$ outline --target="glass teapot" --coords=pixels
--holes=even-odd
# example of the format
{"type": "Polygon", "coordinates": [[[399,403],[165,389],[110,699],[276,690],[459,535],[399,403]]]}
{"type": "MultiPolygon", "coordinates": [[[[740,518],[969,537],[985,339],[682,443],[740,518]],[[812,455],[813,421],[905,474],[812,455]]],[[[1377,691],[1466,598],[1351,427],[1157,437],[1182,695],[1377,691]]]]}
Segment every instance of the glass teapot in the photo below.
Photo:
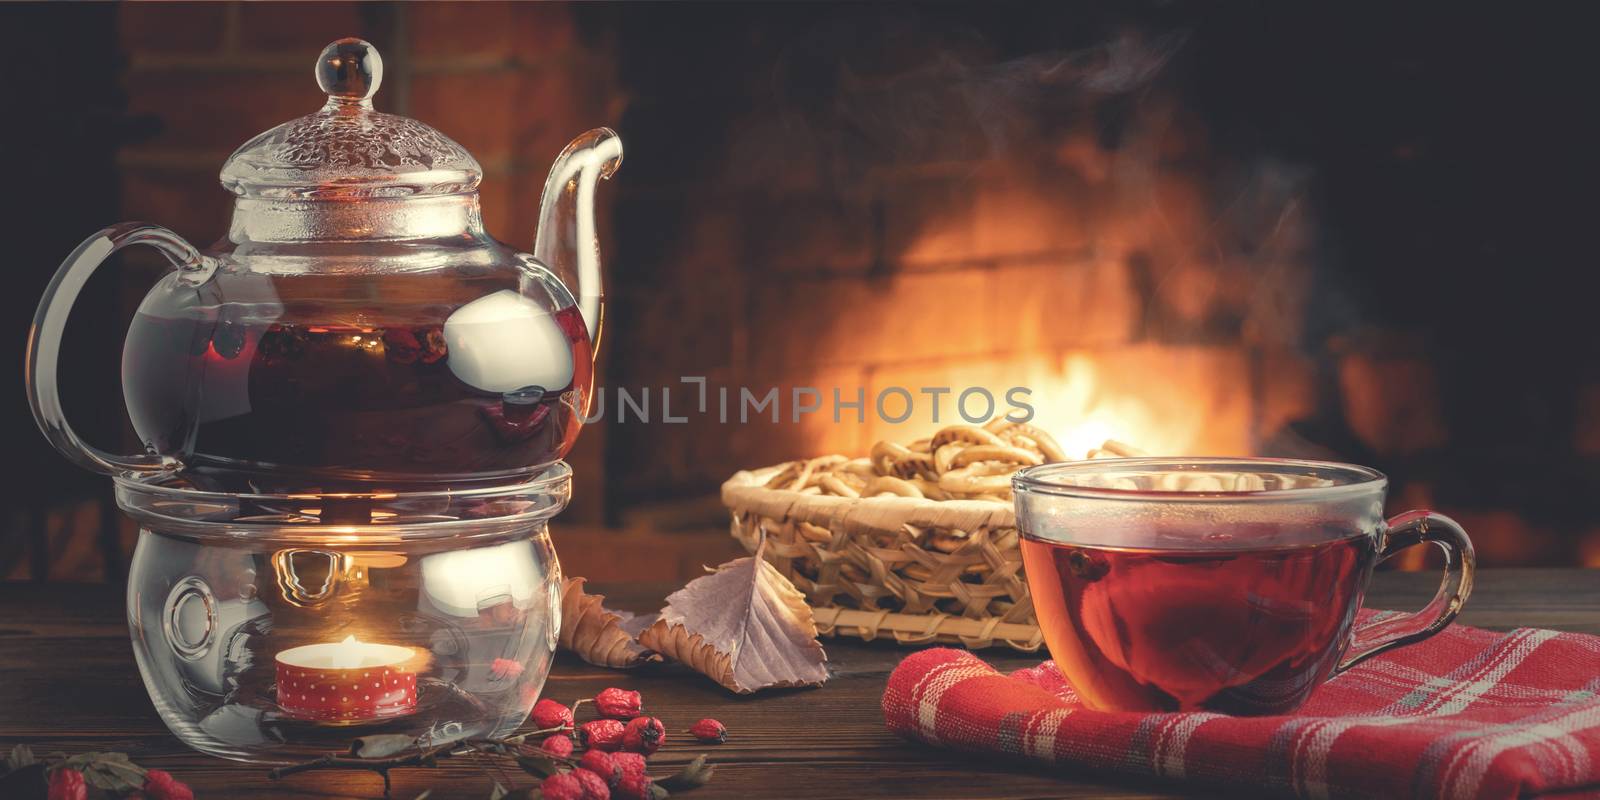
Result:
{"type": "Polygon", "coordinates": [[[66,457],[92,470],[121,475],[174,471],[250,476],[252,486],[325,486],[343,481],[430,482],[497,478],[531,471],[562,458],[576,440],[592,390],[592,359],[600,328],[602,291],[594,209],[597,180],[612,176],[623,158],[620,138],[604,127],[580,135],[558,156],[544,188],[533,254],[518,252],[484,233],[477,190],[483,169],[464,148],[427,124],[374,110],[371,100],[382,79],[382,57],[364,40],[343,38],[321,52],[314,74],[328,101],[320,110],[267,131],[241,146],[222,167],[221,182],[237,196],[228,236],[200,251],[168,229],[138,222],[116,225],[90,236],[65,260],[44,293],[30,335],[27,369],[32,410],[44,434],[66,457]],[[143,299],[123,344],[122,377],[126,406],[145,453],[109,454],[79,439],[63,415],[56,383],[61,337],[71,305],[91,273],[112,253],[135,243],[153,246],[174,266],[143,299]]]}

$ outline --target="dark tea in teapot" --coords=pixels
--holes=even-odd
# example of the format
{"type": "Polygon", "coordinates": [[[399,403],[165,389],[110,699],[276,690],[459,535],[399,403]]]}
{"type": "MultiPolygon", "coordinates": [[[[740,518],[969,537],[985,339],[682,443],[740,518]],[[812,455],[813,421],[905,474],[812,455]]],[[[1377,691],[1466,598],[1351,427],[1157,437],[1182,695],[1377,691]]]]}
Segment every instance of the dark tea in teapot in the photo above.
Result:
{"type": "Polygon", "coordinates": [[[350,321],[328,309],[296,308],[290,324],[253,317],[246,305],[196,317],[137,316],[126,340],[123,371],[134,426],[159,452],[193,451],[197,466],[221,466],[252,472],[277,467],[334,478],[379,475],[427,475],[486,476],[553,461],[566,451],[578,435],[591,375],[590,342],[576,306],[549,313],[506,291],[456,309],[396,309],[350,321]],[[330,319],[324,325],[300,320],[330,319]]]}

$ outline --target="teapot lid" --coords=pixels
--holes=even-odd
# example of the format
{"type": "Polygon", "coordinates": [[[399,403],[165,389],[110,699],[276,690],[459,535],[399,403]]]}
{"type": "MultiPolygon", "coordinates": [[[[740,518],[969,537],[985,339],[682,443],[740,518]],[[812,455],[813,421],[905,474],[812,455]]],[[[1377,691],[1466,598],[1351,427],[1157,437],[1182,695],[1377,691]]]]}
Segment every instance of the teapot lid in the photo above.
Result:
{"type": "Polygon", "coordinates": [[[314,77],[329,99],[320,110],[270,129],[245,143],[228,158],[219,174],[223,186],[238,196],[283,199],[438,196],[474,191],[482,177],[482,168],[463,147],[433,127],[413,119],[375,111],[371,100],[382,81],[382,59],[376,48],[362,39],[346,38],[331,43],[319,54],[314,77]]]}

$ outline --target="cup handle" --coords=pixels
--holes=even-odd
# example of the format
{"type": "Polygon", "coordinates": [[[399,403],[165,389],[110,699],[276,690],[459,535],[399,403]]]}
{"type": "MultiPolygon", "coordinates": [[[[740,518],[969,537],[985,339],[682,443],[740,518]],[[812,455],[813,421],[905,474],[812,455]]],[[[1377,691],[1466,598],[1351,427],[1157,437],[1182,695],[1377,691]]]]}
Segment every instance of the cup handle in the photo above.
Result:
{"type": "Polygon", "coordinates": [[[132,244],[146,244],[160,251],[179,271],[179,281],[195,287],[210,279],[216,267],[215,259],[202,255],[184,239],[164,227],[130,221],[101,230],[84,240],[65,260],[47,286],[30,329],[25,374],[32,413],[43,434],[66,458],[92,471],[110,474],[150,473],[172,470],[182,466],[178,457],[154,453],[123,455],[102,452],[79,437],[67,421],[60,403],[57,375],[63,332],[75,300],[93,272],[112,254],[132,244]]]}
{"type": "Polygon", "coordinates": [[[1389,520],[1379,557],[1380,562],[1414,545],[1429,543],[1437,545],[1445,554],[1444,575],[1439,588],[1431,602],[1419,612],[1392,617],[1365,625],[1355,631],[1345,657],[1336,668],[1335,673],[1342,672],[1379,653],[1424,640],[1449,626],[1471,593],[1475,561],[1473,546],[1463,528],[1449,517],[1432,511],[1417,510],[1403,513],[1389,520]]]}

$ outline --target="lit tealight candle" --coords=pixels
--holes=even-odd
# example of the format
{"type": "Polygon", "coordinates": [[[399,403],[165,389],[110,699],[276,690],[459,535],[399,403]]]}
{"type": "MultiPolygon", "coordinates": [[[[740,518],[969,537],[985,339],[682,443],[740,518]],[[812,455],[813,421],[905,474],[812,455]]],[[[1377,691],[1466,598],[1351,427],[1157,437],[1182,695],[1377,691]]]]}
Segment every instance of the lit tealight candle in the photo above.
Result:
{"type": "Polygon", "coordinates": [[[277,692],[278,704],[291,716],[303,719],[343,721],[369,720],[408,714],[415,710],[417,700],[416,673],[407,665],[415,656],[415,651],[407,647],[358,641],[352,634],[341,642],[306,645],[279,652],[276,657],[277,692]]]}

